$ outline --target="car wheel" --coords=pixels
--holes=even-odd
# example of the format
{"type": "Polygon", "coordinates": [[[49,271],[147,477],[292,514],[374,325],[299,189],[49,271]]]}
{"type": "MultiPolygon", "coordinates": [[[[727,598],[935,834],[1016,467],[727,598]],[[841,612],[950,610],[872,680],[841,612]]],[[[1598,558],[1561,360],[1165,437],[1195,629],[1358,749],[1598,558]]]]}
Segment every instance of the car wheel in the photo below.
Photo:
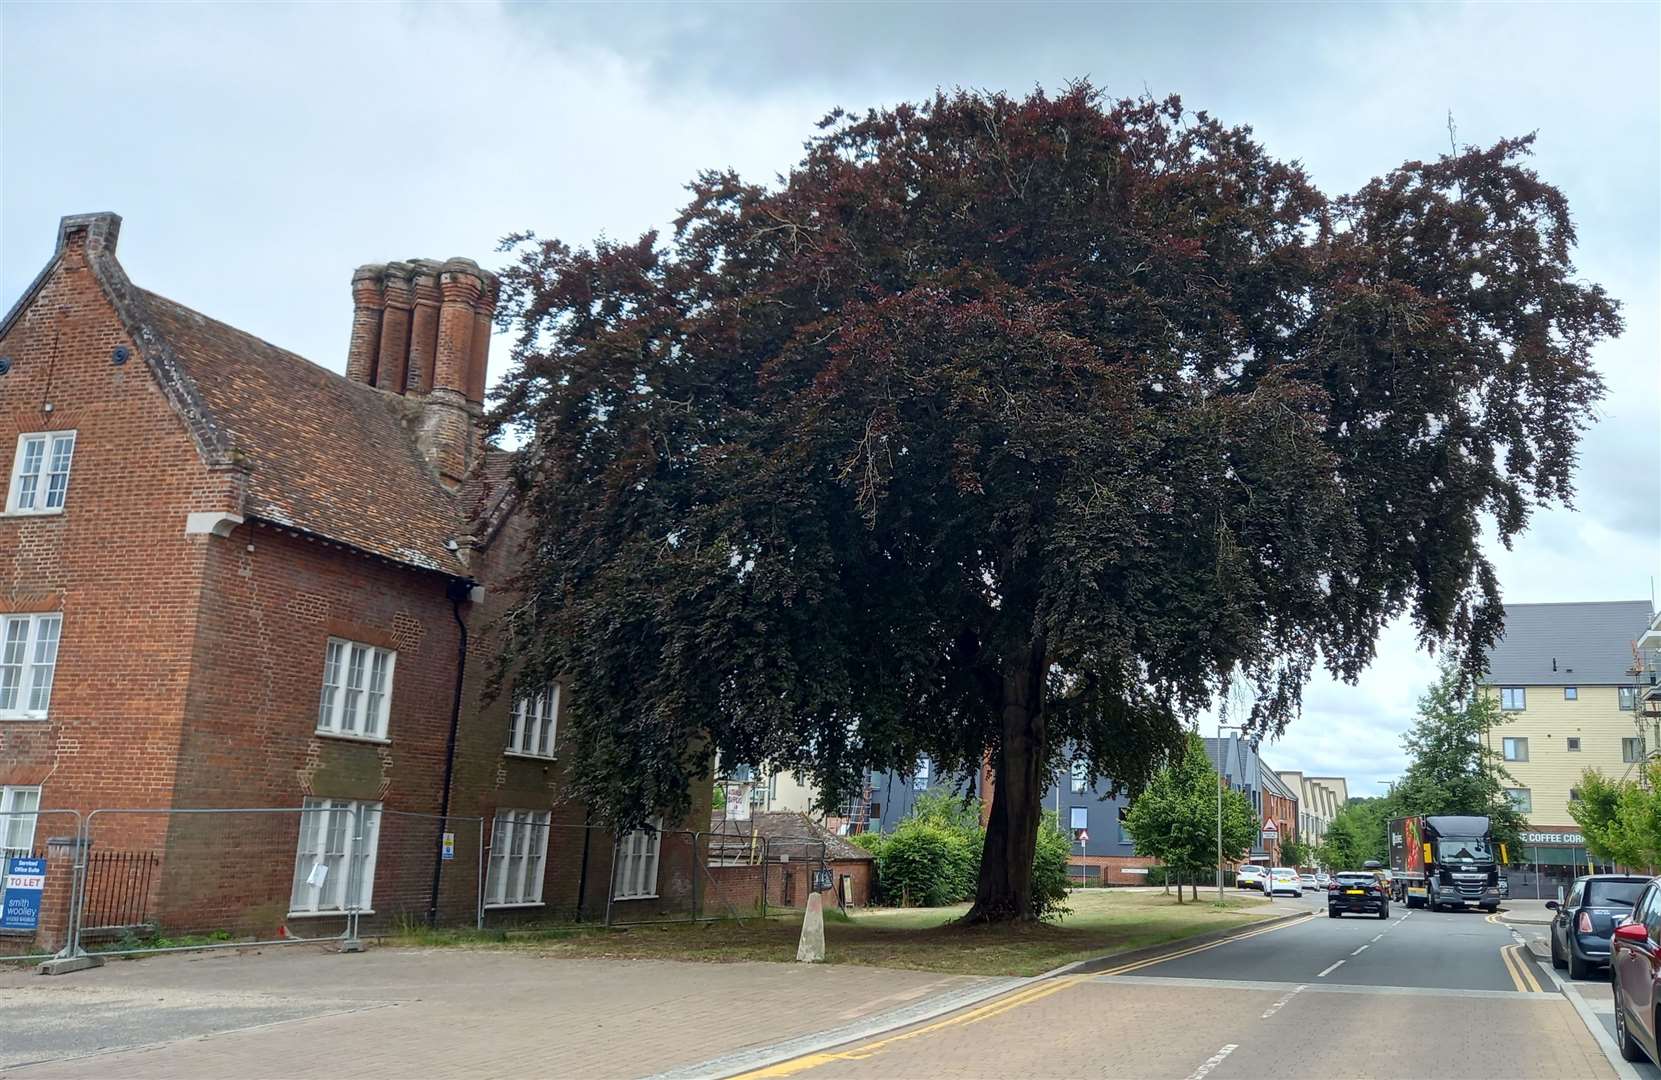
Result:
{"type": "Polygon", "coordinates": [[[1585,979],[1590,977],[1592,973],[1592,965],[1577,954],[1571,941],[1568,951],[1568,968],[1571,979],[1585,979]]]}
{"type": "Polygon", "coordinates": [[[1645,1053],[1630,1031],[1626,1021],[1625,1008],[1617,983],[1614,995],[1614,1008],[1616,1032],[1616,1041],[1622,1058],[1628,1062],[1639,1062],[1647,1060],[1645,1053]]]}
{"type": "Polygon", "coordinates": [[[1549,934],[1550,950],[1551,962],[1554,969],[1562,970],[1566,965],[1559,951],[1555,934],[1549,934]]]}
{"type": "Polygon", "coordinates": [[[1336,919],[1340,917],[1340,912],[1335,908],[1330,908],[1329,906],[1328,913],[1329,917],[1336,919]]]}

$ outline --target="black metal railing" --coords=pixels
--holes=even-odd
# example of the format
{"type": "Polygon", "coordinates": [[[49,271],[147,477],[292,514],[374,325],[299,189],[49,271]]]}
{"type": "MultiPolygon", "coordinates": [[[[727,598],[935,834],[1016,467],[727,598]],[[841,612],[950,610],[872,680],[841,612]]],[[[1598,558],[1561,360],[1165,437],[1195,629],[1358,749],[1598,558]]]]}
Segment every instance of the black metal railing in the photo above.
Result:
{"type": "Polygon", "coordinates": [[[159,852],[94,851],[88,854],[85,884],[86,895],[82,926],[89,929],[138,926],[149,922],[149,905],[153,879],[160,864],[159,852]]]}

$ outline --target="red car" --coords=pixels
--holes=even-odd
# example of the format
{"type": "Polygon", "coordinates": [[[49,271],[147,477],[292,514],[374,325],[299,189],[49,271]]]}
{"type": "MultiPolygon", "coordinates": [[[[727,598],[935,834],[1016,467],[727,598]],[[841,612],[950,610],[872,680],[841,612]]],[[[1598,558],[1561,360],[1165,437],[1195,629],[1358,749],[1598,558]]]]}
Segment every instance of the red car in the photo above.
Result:
{"type": "Polygon", "coordinates": [[[1652,880],[1645,888],[1634,905],[1630,919],[1615,927],[1612,938],[1609,967],[1613,993],[1617,1043],[1623,1058],[1628,1061],[1661,1061],[1658,1051],[1658,1014],[1661,1010],[1661,880],[1652,880]]]}

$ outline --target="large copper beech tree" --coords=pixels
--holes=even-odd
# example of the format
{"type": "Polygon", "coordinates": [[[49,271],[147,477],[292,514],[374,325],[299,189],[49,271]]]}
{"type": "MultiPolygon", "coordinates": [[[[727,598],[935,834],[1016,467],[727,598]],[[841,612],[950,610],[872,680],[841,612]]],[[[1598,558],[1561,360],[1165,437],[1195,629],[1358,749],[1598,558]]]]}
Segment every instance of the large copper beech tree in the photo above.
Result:
{"type": "Polygon", "coordinates": [[[1381,627],[1406,613],[1427,645],[1450,645],[1471,673],[1502,626],[1499,587],[1480,543],[1485,522],[1505,541],[1524,529],[1532,506],[1571,498],[1577,439],[1602,391],[1588,354],[1621,327],[1615,302],[1574,274],[1571,217],[1562,194],[1526,167],[1527,137],[1398,167],[1350,195],[1330,198],[1252,138],[1172,99],[1111,102],[1084,83],[1055,96],[954,93],[887,111],[829,116],[791,173],[766,186],[724,172],[699,176],[671,237],[577,247],[519,234],[504,296],[520,337],[496,417],[529,440],[524,478],[534,525],[524,603],[511,619],[510,664],[565,681],[570,707],[561,737],[576,795],[619,826],[683,810],[714,756],[810,773],[834,802],[867,767],[906,768],[921,755],[967,775],[988,758],[995,780],[973,920],[1026,920],[1041,797],[1064,745],[1079,748],[1097,774],[1136,789],[1182,741],[1182,725],[1238,672],[1255,688],[1254,727],[1281,730],[1315,664],[1351,679],[1370,661],[1381,627]]]}

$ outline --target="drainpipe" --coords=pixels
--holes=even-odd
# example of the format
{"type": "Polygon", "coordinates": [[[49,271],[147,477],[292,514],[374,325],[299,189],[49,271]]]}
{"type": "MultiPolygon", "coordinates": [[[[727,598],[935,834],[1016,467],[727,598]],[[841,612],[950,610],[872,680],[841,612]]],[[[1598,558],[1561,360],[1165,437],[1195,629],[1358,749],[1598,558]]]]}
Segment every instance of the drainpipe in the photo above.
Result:
{"type": "Polygon", "coordinates": [[[435,842],[435,860],[427,918],[428,925],[436,928],[443,862],[442,854],[444,834],[448,821],[455,760],[455,754],[463,692],[468,643],[468,628],[460,613],[460,604],[470,597],[472,582],[452,579],[447,588],[447,596],[452,605],[452,613],[458,628],[457,668],[446,748],[438,832],[435,842]]]}

